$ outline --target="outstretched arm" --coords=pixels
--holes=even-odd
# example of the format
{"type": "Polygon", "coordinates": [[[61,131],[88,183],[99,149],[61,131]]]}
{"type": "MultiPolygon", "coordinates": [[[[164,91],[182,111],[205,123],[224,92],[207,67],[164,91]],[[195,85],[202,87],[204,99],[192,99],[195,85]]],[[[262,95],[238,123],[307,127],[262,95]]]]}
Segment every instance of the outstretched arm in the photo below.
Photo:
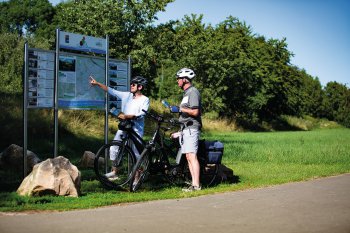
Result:
{"type": "Polygon", "coordinates": [[[94,76],[89,76],[90,82],[91,85],[93,86],[97,86],[104,90],[105,92],[106,90],[107,92],[108,88],[107,86],[96,81],[93,77],[94,76]]]}

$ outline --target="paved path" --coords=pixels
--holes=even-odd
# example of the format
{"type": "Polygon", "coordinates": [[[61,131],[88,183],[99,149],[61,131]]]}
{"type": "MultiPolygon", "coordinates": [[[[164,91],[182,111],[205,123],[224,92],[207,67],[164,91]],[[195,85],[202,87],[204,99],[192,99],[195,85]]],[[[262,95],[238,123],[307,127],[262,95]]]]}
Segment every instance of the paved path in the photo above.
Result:
{"type": "Polygon", "coordinates": [[[340,175],[340,176],[318,179],[313,181],[293,183],[265,188],[176,200],[166,200],[77,211],[31,214],[18,214],[0,213],[0,233],[10,233],[14,232],[25,233],[71,233],[114,233],[123,232],[156,233],[160,232],[169,233],[177,232],[186,233],[225,233],[232,232],[287,233],[291,232],[302,233],[324,232],[329,233],[350,233],[350,174],[340,175]]]}

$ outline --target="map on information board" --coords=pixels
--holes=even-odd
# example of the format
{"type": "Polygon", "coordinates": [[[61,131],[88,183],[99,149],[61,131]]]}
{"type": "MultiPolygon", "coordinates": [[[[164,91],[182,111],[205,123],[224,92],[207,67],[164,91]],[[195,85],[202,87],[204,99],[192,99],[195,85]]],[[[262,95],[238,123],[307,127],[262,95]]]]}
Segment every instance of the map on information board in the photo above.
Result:
{"type": "Polygon", "coordinates": [[[58,104],[60,108],[94,109],[103,109],[105,102],[105,92],[99,88],[94,88],[90,86],[89,77],[91,75],[99,82],[105,84],[105,61],[102,59],[78,56],[60,56],[59,63],[58,92],[58,104]]]}

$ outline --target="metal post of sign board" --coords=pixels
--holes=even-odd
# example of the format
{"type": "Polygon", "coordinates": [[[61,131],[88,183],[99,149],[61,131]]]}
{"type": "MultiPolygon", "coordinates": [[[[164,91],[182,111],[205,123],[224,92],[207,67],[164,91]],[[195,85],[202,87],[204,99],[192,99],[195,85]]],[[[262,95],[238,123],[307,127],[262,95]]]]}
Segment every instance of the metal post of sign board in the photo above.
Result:
{"type": "Polygon", "coordinates": [[[129,54],[128,59],[128,75],[127,86],[127,90],[130,90],[130,86],[131,74],[131,60],[132,62],[131,57],[129,54]]]}
{"type": "MultiPolygon", "coordinates": [[[[108,114],[109,110],[108,97],[108,89],[105,93],[105,119],[104,138],[104,143],[107,144],[108,142],[108,114]]],[[[108,88],[109,72],[109,58],[108,60],[109,54],[108,48],[109,46],[109,38],[107,34],[106,37],[106,50],[105,69],[105,84],[108,88]]],[[[105,161],[108,161],[108,154],[106,149],[105,154],[105,161]]],[[[105,171],[107,174],[108,170],[108,165],[109,164],[105,163],[105,171]]]]}
{"type": "Polygon", "coordinates": [[[59,65],[59,51],[60,29],[57,28],[56,31],[56,48],[55,59],[55,63],[54,90],[54,157],[56,157],[57,156],[58,148],[57,149],[58,145],[58,85],[59,65]]]}
{"type": "Polygon", "coordinates": [[[27,96],[27,92],[28,68],[28,42],[26,42],[24,46],[24,66],[23,85],[23,178],[25,178],[27,174],[27,123],[28,113],[27,104],[28,100],[27,96]]]}
{"type": "MultiPolygon", "coordinates": [[[[105,96],[105,124],[104,135],[105,133],[104,143],[107,144],[108,142],[108,114],[109,110],[108,95],[108,91],[106,91],[105,96]]],[[[109,38],[107,34],[106,37],[106,50],[105,67],[105,83],[108,88],[109,84],[108,86],[109,77],[109,48],[108,50],[109,44],[109,38]]]]}

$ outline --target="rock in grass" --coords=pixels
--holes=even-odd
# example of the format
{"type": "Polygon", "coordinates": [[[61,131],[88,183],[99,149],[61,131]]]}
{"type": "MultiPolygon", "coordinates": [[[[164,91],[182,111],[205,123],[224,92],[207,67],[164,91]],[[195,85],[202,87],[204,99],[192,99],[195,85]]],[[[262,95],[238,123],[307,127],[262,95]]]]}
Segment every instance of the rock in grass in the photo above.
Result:
{"type": "Polygon", "coordinates": [[[94,164],[95,154],[89,151],[85,151],[80,161],[80,167],[83,168],[93,168],[94,166],[94,164]]]}
{"type": "MultiPolygon", "coordinates": [[[[23,148],[15,144],[12,144],[3,151],[0,155],[0,168],[4,170],[12,170],[22,174],[23,168],[23,148]]],[[[27,150],[27,169],[28,173],[31,172],[35,164],[37,164],[41,161],[39,157],[34,153],[31,151],[27,150]]]]}
{"type": "Polygon", "coordinates": [[[36,196],[51,195],[67,196],[74,197],[78,197],[80,193],[81,175],[79,171],[76,166],[72,165],[69,160],[62,156],[60,156],[55,158],[46,160],[34,166],[33,170],[22,182],[20,186],[16,192],[20,195],[36,196]]]}

